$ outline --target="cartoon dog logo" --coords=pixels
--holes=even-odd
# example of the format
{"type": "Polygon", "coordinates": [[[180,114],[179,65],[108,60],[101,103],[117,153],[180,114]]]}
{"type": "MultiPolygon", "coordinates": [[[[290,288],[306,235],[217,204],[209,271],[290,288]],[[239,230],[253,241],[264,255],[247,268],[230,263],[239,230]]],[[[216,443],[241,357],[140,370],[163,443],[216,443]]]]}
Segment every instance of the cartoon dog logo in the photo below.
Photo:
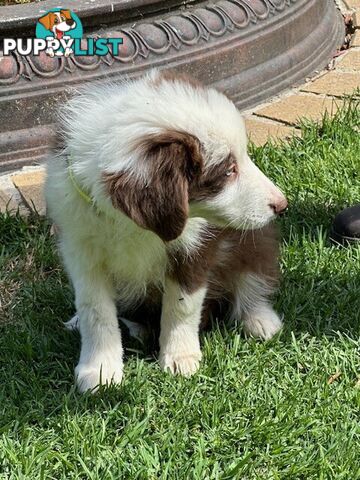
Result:
{"type": "MultiPolygon", "coordinates": [[[[70,10],[62,9],[60,11],[50,12],[38,19],[38,22],[42,24],[47,30],[51,31],[55,39],[60,40],[64,38],[62,37],[68,38],[65,34],[71,30],[76,28],[77,23],[72,17],[70,10]]],[[[46,53],[52,57],[56,56],[54,55],[60,56],[65,55],[63,56],[67,57],[74,52],[71,48],[67,47],[64,52],[62,50],[58,50],[55,52],[53,48],[47,48],[46,53]]]]}

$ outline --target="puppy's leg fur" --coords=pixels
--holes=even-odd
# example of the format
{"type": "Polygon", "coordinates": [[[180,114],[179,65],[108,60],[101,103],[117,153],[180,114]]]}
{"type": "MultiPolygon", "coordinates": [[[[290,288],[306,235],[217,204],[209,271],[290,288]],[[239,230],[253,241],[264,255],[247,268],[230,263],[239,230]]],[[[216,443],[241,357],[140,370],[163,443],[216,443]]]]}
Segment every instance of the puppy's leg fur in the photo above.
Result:
{"type": "Polygon", "coordinates": [[[159,359],[161,367],[165,370],[169,370],[173,374],[179,373],[185,376],[190,376],[198,370],[200,361],[202,356],[200,348],[199,335],[199,329],[201,318],[202,307],[206,292],[206,288],[202,287],[191,293],[186,293],[175,279],[166,278],[165,289],[163,297],[163,301],[161,321],[160,346],[160,352],[159,359]]]}
{"type": "Polygon", "coordinates": [[[112,383],[121,383],[123,371],[123,351],[121,337],[117,317],[116,307],[111,289],[100,275],[95,275],[89,283],[87,278],[75,280],[76,305],[79,318],[79,326],[81,337],[81,350],[79,362],[75,370],[76,380],[80,391],[90,390],[95,391],[100,384],[105,385],[112,383]]]}
{"type": "Polygon", "coordinates": [[[70,242],[63,239],[60,244],[64,260],[75,290],[75,301],[77,312],[78,327],[81,335],[81,350],[79,362],[75,370],[76,380],[79,390],[83,392],[89,390],[96,391],[100,384],[121,383],[123,371],[123,351],[121,337],[117,316],[114,287],[104,272],[95,264],[91,264],[91,254],[81,247],[74,245],[74,239],[70,242]]]}
{"type": "Polygon", "coordinates": [[[273,292],[273,287],[268,283],[264,277],[253,273],[242,273],[240,279],[236,285],[233,317],[238,317],[242,314],[245,333],[255,337],[259,337],[265,340],[271,339],[282,327],[282,322],[270,303],[268,298],[273,292]]]}

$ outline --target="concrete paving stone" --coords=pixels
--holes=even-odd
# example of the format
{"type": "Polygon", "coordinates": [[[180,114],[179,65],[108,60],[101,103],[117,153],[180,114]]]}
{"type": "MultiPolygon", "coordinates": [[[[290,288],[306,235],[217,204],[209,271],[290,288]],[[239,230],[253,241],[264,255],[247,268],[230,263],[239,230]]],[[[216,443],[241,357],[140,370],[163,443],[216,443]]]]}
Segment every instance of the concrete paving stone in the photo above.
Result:
{"type": "Polygon", "coordinates": [[[348,8],[353,9],[360,9],[360,0],[345,0],[345,2],[348,8]]]}
{"type": "MultiPolygon", "coordinates": [[[[344,55],[341,59],[340,57],[336,67],[337,71],[345,69],[348,70],[348,69],[360,72],[360,48],[359,50],[355,49],[350,49],[348,53],[344,55]]],[[[359,31],[356,33],[360,33],[359,31]]]]}
{"type": "Polygon", "coordinates": [[[268,121],[258,118],[254,116],[247,116],[245,120],[248,137],[255,145],[260,146],[264,145],[270,138],[274,140],[279,139],[285,139],[292,136],[292,135],[300,132],[297,129],[277,123],[268,121]]]}
{"type": "Polygon", "coordinates": [[[335,113],[342,102],[337,100],[334,103],[333,99],[313,95],[295,94],[284,98],[277,102],[269,105],[256,111],[255,114],[264,117],[294,125],[298,124],[300,119],[305,117],[312,120],[316,121],[320,120],[325,112],[326,110],[330,115],[335,113]]]}
{"type": "Polygon", "coordinates": [[[43,187],[45,178],[45,174],[44,170],[30,171],[17,173],[11,176],[12,181],[20,193],[22,198],[25,204],[33,211],[35,211],[41,215],[44,215],[46,211],[44,195],[43,194],[43,187]]]}
{"type": "Polygon", "coordinates": [[[360,30],[356,30],[355,33],[352,38],[351,46],[355,47],[359,47],[360,45],[360,30]]]}
{"type": "Polygon", "coordinates": [[[324,75],[318,79],[308,84],[301,88],[302,91],[308,92],[319,93],[336,96],[341,96],[351,94],[358,88],[360,88],[360,77],[359,73],[354,73],[337,71],[333,71],[324,75]]]}
{"type": "Polygon", "coordinates": [[[0,189],[0,212],[3,213],[6,211],[15,211],[17,210],[18,204],[14,198],[14,197],[10,195],[7,191],[4,191],[0,189]]]}
{"type": "Polygon", "coordinates": [[[0,178],[0,212],[3,213],[7,212],[11,213],[15,213],[19,208],[20,214],[27,215],[28,211],[21,201],[21,198],[18,192],[12,183],[9,175],[2,175],[0,178]]]}
{"type": "Polygon", "coordinates": [[[348,9],[353,12],[352,16],[353,18],[353,25],[359,27],[360,25],[360,0],[346,0],[346,2],[345,3],[348,9]]]}

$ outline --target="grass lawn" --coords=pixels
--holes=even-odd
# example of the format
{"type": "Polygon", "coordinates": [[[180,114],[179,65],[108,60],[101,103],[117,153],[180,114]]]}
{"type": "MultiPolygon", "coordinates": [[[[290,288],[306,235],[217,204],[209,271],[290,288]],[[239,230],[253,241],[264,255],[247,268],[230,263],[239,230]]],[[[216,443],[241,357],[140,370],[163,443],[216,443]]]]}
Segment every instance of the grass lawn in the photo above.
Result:
{"type": "Polygon", "coordinates": [[[330,246],[327,239],[331,219],[340,208],[360,201],[360,110],[354,102],[333,120],[324,119],[322,125],[307,123],[302,126],[303,137],[278,146],[250,147],[256,162],[287,194],[291,206],[287,216],[281,220],[283,235],[282,262],[283,280],[275,307],[285,315],[285,329],[268,344],[245,339],[239,330],[219,325],[202,337],[204,359],[199,373],[189,380],[162,373],[154,358],[128,342],[124,382],[120,388],[112,388],[95,396],[80,396],[73,387],[73,373],[79,350],[79,338],[76,333],[65,331],[61,323],[73,314],[73,294],[61,266],[46,222],[36,218],[25,220],[4,215],[0,219],[0,272],[1,284],[0,367],[0,479],[145,479],[281,479],[331,479],[360,480],[360,246],[345,248],[330,246]]]}

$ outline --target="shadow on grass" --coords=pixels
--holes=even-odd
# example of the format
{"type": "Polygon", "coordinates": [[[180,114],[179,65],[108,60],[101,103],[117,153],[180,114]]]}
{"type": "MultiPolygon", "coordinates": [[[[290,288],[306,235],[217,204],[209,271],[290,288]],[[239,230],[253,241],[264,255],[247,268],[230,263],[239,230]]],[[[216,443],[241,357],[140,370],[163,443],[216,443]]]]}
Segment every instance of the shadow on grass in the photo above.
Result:
{"type": "Polygon", "coordinates": [[[282,269],[282,283],[277,300],[277,304],[280,311],[284,312],[287,331],[293,330],[295,333],[308,332],[312,335],[332,335],[335,330],[345,333],[354,339],[358,338],[360,331],[360,245],[350,245],[346,246],[336,245],[330,242],[329,237],[332,222],[336,214],[349,205],[343,204],[332,204],[318,203],[306,201],[297,201],[290,204],[288,215],[282,219],[281,225],[283,246],[281,259],[282,269]]]}

